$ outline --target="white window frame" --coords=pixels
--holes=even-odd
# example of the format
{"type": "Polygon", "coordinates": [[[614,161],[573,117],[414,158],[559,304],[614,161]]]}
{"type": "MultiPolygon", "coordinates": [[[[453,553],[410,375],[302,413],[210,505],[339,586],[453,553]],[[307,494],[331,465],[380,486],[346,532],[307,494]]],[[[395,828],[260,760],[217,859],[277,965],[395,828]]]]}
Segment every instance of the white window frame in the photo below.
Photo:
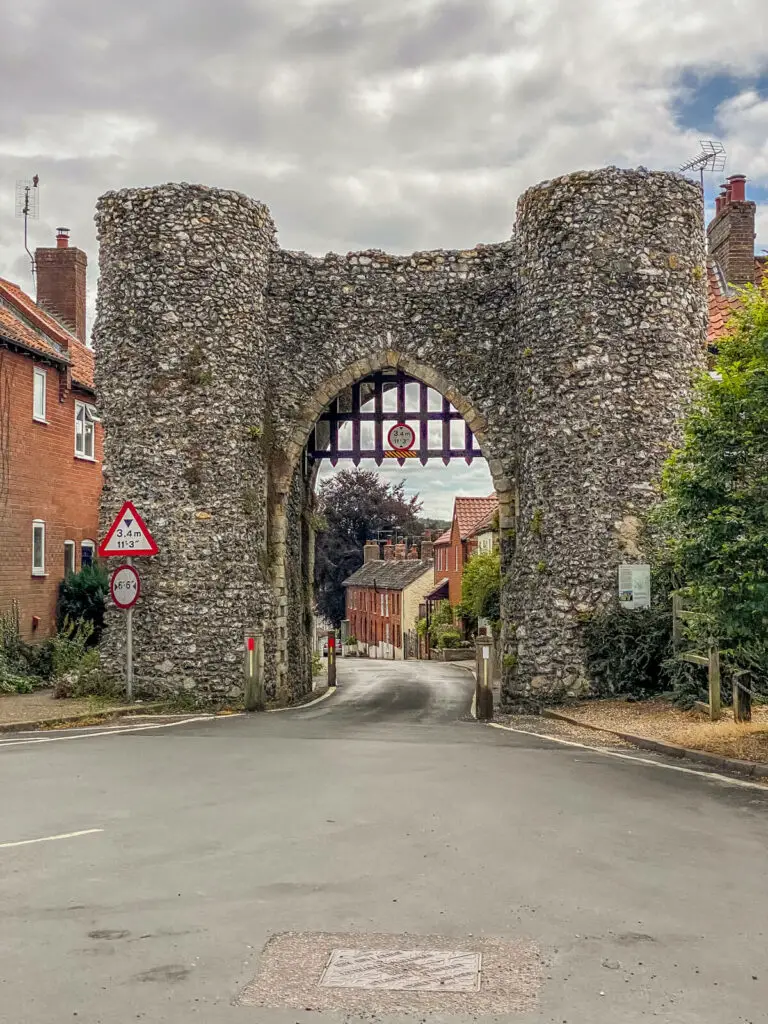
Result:
{"type": "Polygon", "coordinates": [[[65,579],[69,572],[76,573],[76,542],[73,540],[64,540],[64,571],[65,579]],[[68,565],[68,551],[71,551],[71,570],[68,565]]]}
{"type": "Polygon", "coordinates": [[[46,412],[47,414],[47,374],[44,368],[35,366],[33,369],[33,421],[41,423],[47,423],[46,412]],[[38,388],[38,381],[42,381],[42,416],[38,411],[37,406],[38,388]]]}
{"type": "Polygon", "coordinates": [[[75,401],[75,457],[87,461],[95,462],[95,422],[98,422],[98,418],[95,414],[95,408],[83,402],[75,401]],[[81,411],[83,416],[83,430],[81,435],[78,428],[81,411]],[[90,455],[86,450],[85,439],[90,436],[90,455]],[[82,450],[78,450],[78,442],[81,436],[83,441],[82,450]],[[86,429],[90,425],[90,435],[86,429]]]}
{"type": "Polygon", "coordinates": [[[89,549],[91,552],[91,560],[89,564],[93,566],[96,556],[95,551],[96,547],[95,542],[89,539],[84,539],[81,543],[80,547],[81,551],[81,569],[84,565],[82,556],[84,549],[89,549]]]}
{"type": "Polygon", "coordinates": [[[33,520],[32,525],[32,576],[46,576],[45,565],[45,541],[46,525],[44,520],[33,520]],[[42,555],[40,563],[35,563],[35,536],[38,531],[42,533],[41,555],[42,555]]]}

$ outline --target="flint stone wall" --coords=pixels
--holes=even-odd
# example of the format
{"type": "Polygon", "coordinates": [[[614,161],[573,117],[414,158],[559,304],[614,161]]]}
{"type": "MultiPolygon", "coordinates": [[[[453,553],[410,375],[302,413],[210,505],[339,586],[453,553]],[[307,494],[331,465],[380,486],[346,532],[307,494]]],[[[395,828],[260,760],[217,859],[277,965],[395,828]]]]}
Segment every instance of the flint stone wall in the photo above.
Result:
{"type": "MultiPolygon", "coordinates": [[[[132,498],[157,538],[162,554],[142,564],[144,592],[135,616],[136,679],[146,690],[187,687],[212,696],[239,692],[244,629],[265,629],[268,691],[287,700],[297,698],[310,687],[311,471],[302,454],[313,423],[330,401],[371,370],[397,365],[443,393],[466,418],[487,458],[500,500],[504,585],[504,698],[507,702],[580,690],[584,683],[578,615],[614,593],[617,564],[643,558],[637,520],[652,498],[651,485],[674,434],[692,372],[703,358],[705,327],[703,212],[700,188],[674,174],[609,169],[567,176],[532,188],[519,200],[517,227],[510,241],[470,249],[391,256],[376,250],[317,258],[278,249],[267,208],[235,193],[180,184],[106,194],[98,204],[102,272],[96,330],[97,380],[106,427],[103,527],[125,498],[132,498]]],[[[109,613],[106,650],[116,664],[121,655],[117,613],[109,613]]]]}

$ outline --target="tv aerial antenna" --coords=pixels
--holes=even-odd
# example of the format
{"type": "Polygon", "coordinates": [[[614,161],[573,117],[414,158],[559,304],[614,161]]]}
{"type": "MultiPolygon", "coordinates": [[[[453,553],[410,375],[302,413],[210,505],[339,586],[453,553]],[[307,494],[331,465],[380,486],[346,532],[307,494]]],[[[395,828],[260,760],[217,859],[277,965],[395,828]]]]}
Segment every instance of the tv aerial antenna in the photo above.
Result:
{"type": "Polygon", "coordinates": [[[20,179],[16,181],[16,217],[23,217],[24,223],[24,247],[30,259],[32,276],[35,277],[35,263],[34,258],[28,246],[28,223],[30,219],[37,220],[39,216],[39,177],[36,173],[31,180],[20,179]]]}
{"type": "Polygon", "coordinates": [[[726,151],[722,143],[712,140],[700,140],[700,153],[679,168],[681,172],[699,171],[702,191],[704,187],[704,172],[721,172],[725,169],[726,159],[726,151]]]}

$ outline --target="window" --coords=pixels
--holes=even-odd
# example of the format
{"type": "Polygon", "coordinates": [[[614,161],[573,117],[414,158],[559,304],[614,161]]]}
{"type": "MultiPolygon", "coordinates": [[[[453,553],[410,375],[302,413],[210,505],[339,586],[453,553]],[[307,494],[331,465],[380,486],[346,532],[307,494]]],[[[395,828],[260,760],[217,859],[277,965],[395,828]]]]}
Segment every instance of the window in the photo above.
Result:
{"type": "Polygon", "coordinates": [[[94,560],[95,544],[92,540],[84,540],[81,545],[81,568],[92,565],[94,560]]]}
{"type": "Polygon", "coordinates": [[[32,574],[39,576],[45,575],[45,522],[38,520],[34,520],[32,526],[32,574]]]}
{"type": "Polygon", "coordinates": [[[98,420],[94,406],[79,402],[75,402],[75,456],[91,460],[95,460],[95,430],[94,425],[98,420]]]}
{"type": "Polygon", "coordinates": [[[75,558],[76,545],[74,541],[68,540],[64,542],[64,574],[65,578],[76,571],[75,558]]]}
{"type": "Polygon", "coordinates": [[[385,615],[385,597],[383,591],[380,595],[380,615],[383,616],[385,615]]]}
{"type": "Polygon", "coordinates": [[[47,378],[46,371],[41,368],[35,367],[33,374],[33,419],[40,422],[46,422],[46,384],[47,378]]]}

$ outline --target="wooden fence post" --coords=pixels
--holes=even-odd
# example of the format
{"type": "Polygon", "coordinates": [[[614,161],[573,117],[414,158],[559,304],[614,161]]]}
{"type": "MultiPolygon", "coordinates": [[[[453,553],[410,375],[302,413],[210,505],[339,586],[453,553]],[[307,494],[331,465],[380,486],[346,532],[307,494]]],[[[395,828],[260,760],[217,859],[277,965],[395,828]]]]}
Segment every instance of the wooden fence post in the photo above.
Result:
{"type": "Polygon", "coordinates": [[[721,711],[721,687],[720,664],[719,647],[715,644],[711,644],[709,650],[708,680],[709,686],[709,697],[710,719],[713,721],[719,719],[721,711]]]}
{"type": "Polygon", "coordinates": [[[751,721],[752,716],[751,711],[751,692],[748,684],[743,686],[740,681],[741,677],[745,676],[749,677],[749,673],[743,670],[737,671],[733,675],[733,709],[734,721],[741,722],[746,722],[751,721]]]}

